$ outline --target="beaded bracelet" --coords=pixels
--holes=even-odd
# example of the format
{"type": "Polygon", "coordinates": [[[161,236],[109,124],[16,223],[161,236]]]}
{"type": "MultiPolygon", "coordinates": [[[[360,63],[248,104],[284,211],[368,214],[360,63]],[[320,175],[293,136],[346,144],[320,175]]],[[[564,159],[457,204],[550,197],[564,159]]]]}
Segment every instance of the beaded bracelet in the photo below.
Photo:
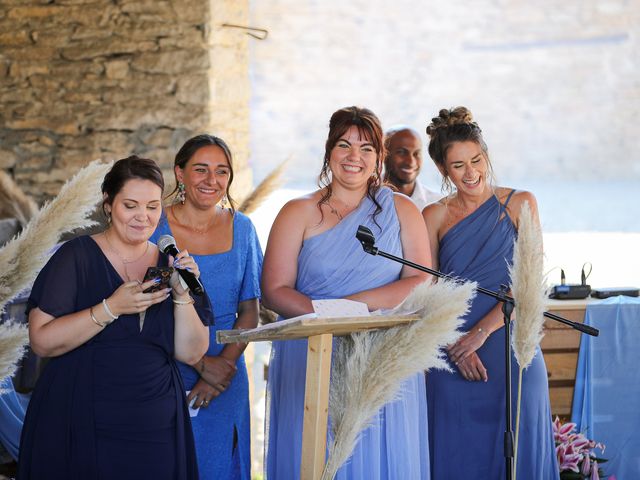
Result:
{"type": "Polygon", "coordinates": [[[106,313],[112,320],[116,320],[118,317],[118,316],[113,314],[113,313],[110,309],[105,298],[102,302],[103,306],[104,309],[106,313]]]}
{"type": "Polygon", "coordinates": [[[90,307],[90,316],[91,318],[94,323],[102,328],[105,328],[107,324],[102,322],[98,321],[93,312],[93,307],[90,307]]]}

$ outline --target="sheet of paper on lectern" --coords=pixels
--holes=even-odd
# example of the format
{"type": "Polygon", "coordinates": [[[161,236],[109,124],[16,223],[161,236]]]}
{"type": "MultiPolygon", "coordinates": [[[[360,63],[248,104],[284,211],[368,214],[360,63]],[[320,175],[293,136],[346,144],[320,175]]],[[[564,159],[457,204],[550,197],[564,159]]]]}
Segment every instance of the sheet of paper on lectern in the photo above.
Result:
{"type": "Polygon", "coordinates": [[[323,300],[312,300],[312,303],[314,310],[318,317],[330,318],[343,317],[364,317],[370,315],[367,304],[346,299],[325,299],[323,300]]]}

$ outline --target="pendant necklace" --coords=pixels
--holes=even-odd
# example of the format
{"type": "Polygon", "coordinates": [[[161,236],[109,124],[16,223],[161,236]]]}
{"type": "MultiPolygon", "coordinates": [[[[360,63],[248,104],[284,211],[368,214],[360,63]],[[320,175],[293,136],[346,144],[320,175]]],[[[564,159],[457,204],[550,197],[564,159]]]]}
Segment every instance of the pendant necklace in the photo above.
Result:
{"type": "Polygon", "coordinates": [[[127,281],[131,281],[131,279],[127,267],[128,264],[132,264],[137,262],[146,256],[148,252],[149,248],[149,243],[147,240],[144,252],[138,257],[132,260],[125,259],[119,252],[112,244],[109,239],[107,232],[104,232],[104,236],[111,251],[116,255],[123,265],[125,277],[126,277],[127,281]]]}

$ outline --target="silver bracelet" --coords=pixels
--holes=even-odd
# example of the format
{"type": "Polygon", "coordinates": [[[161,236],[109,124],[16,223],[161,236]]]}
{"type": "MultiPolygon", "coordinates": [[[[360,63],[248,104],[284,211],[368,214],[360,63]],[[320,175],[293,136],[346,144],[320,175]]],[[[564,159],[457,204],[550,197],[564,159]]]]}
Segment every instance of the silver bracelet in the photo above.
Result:
{"type": "Polygon", "coordinates": [[[105,298],[102,302],[103,306],[104,309],[106,313],[112,320],[113,321],[117,319],[119,317],[118,316],[113,314],[113,313],[110,309],[105,298]]]}
{"type": "Polygon", "coordinates": [[[105,328],[107,324],[102,322],[98,321],[93,312],[93,307],[90,307],[90,316],[91,318],[94,323],[102,328],[105,328]]]}

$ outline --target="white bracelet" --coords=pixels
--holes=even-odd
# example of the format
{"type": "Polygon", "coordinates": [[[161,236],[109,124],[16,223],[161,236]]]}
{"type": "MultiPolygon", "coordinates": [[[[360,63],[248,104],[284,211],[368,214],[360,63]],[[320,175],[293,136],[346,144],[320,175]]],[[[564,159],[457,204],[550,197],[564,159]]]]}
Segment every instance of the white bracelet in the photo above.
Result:
{"type": "Polygon", "coordinates": [[[110,309],[105,298],[102,302],[103,306],[104,309],[106,313],[112,320],[112,321],[117,319],[119,317],[118,316],[113,314],[113,313],[110,309]]]}

